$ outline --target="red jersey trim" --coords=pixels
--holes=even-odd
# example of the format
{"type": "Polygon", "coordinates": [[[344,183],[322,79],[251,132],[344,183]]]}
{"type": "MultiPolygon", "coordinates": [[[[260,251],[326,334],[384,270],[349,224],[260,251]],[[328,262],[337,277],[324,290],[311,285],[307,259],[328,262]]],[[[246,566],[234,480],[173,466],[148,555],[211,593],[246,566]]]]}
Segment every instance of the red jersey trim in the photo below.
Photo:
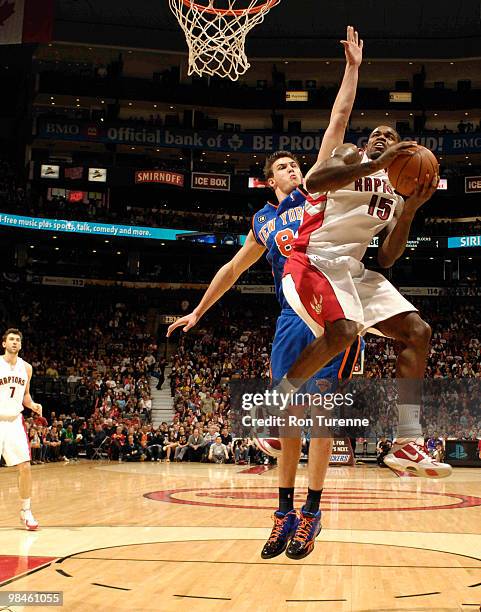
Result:
{"type": "Polygon", "coordinates": [[[311,234],[322,226],[324,219],[325,211],[321,211],[311,216],[305,212],[304,213],[303,220],[298,231],[298,238],[294,242],[292,246],[294,251],[305,253],[308,245],[311,234]]]}

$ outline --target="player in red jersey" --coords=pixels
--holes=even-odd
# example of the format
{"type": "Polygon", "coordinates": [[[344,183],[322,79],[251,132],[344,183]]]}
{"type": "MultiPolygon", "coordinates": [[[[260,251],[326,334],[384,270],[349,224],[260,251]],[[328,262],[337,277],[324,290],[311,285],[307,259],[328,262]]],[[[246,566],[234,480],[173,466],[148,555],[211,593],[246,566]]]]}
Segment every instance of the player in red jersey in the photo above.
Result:
{"type": "Polygon", "coordinates": [[[396,131],[388,126],[379,126],[371,134],[365,151],[360,153],[354,145],[343,144],[344,129],[334,130],[328,139],[324,139],[319,160],[305,178],[308,191],[325,193],[324,201],[306,205],[297,240],[293,244],[293,252],[285,268],[283,283],[284,294],[292,307],[318,337],[301,355],[288,372],[283,384],[283,391],[291,390],[351,342],[357,334],[369,332],[393,338],[402,346],[397,358],[399,424],[397,437],[384,463],[396,472],[435,478],[449,476],[453,470],[450,465],[436,462],[424,452],[420,416],[422,386],[431,334],[430,326],[422,319],[417,311],[381,274],[365,269],[361,261],[372,238],[379,235],[378,263],[385,268],[391,267],[404,252],[414,214],[435,192],[440,177],[427,174],[419,183],[413,195],[405,200],[395,192],[389,181],[386,169],[399,154],[410,155],[412,143],[402,143],[396,131]]]}

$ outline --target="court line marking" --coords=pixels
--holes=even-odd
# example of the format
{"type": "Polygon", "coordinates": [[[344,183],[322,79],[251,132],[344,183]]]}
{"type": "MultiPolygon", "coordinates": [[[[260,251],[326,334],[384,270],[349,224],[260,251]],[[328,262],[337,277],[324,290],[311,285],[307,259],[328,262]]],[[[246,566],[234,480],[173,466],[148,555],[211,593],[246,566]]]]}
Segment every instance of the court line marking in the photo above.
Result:
{"type": "MultiPolygon", "coordinates": [[[[203,563],[222,564],[263,565],[265,567],[269,565],[280,565],[284,567],[289,567],[289,565],[319,567],[321,564],[291,563],[278,564],[280,563],[242,562],[208,561],[186,561],[168,560],[171,562],[203,563]]],[[[147,542],[136,544],[131,543],[127,544],[104,547],[97,550],[105,550],[130,546],[140,546],[145,545],[171,543],[208,542],[217,541],[215,540],[190,540],[151,542],[147,542]]],[[[50,566],[53,562],[49,563],[39,567],[23,575],[20,575],[10,580],[7,584],[50,566]]],[[[481,559],[447,551],[442,551],[424,548],[424,550],[466,557],[481,561],[481,559]]],[[[439,592],[421,594],[394,596],[394,598],[406,598],[442,594],[439,592]]],[[[56,564],[64,562],[66,560],[72,560],[76,557],[80,561],[83,557],[77,557],[80,553],[74,553],[56,561],[56,564]]],[[[108,588],[126,591],[131,591],[131,589],[96,583],[90,583],[93,585],[108,588]]],[[[230,598],[214,598],[184,595],[175,595],[178,597],[185,598],[231,600],[230,598]]],[[[416,549],[414,547],[379,543],[372,545],[381,546],[393,546],[416,549]]],[[[286,600],[286,602],[297,602],[309,603],[309,601],[330,601],[328,600],[286,600]]],[[[361,542],[354,543],[341,541],[331,540],[331,542],[357,544],[370,544],[361,542]]],[[[243,539],[247,541],[259,541],[256,539],[243,539]]],[[[93,549],[85,552],[93,552],[98,549],[93,549]]],[[[348,601],[346,600],[331,600],[334,601],[348,601]]],[[[386,568],[391,568],[394,566],[386,566],[386,568]]],[[[451,569],[464,569],[452,567],[451,569]]],[[[470,567],[466,569],[478,569],[470,567]]],[[[112,561],[118,559],[107,559],[112,561]]],[[[461,604],[464,605],[473,605],[471,604],[461,604]]],[[[100,559],[94,557],[93,559],[100,559]]]]}
{"type": "Polygon", "coordinates": [[[320,600],[314,599],[310,600],[294,599],[285,600],[285,601],[290,603],[294,602],[311,603],[317,602],[315,603],[322,602],[341,602],[348,601],[345,599],[328,599],[324,600],[318,599],[320,600]]]}
{"type": "MultiPolygon", "coordinates": [[[[51,539],[52,529],[45,532],[37,532],[35,547],[44,555],[57,559],[90,552],[114,548],[111,543],[116,540],[122,542],[118,546],[185,541],[260,540],[268,539],[269,528],[250,527],[242,528],[221,528],[217,526],[215,529],[199,527],[194,528],[176,527],[132,527],[106,529],[102,527],[88,527],[78,531],[74,542],[67,546],[63,546],[63,540],[57,538],[51,539]],[[100,536],[106,539],[99,541],[100,536]]],[[[481,535],[466,538],[457,533],[445,534],[441,539],[437,532],[428,533],[385,531],[324,529],[318,541],[336,541],[363,544],[399,546],[414,549],[424,549],[442,553],[453,554],[477,561],[481,560],[471,553],[478,548],[477,542],[481,542],[481,535]]],[[[18,547],[21,543],[20,532],[14,532],[10,541],[5,543],[11,550],[8,554],[18,554],[18,547]]],[[[58,529],[58,534],[62,539],[62,530],[58,529]]]]}
{"type": "MultiPolygon", "coordinates": [[[[235,537],[230,538],[195,539],[177,540],[167,540],[148,542],[143,542],[123,544],[111,546],[107,546],[76,552],[58,559],[55,563],[58,564],[65,562],[64,561],[85,553],[114,549],[132,546],[141,546],[155,544],[168,544],[179,543],[202,542],[214,542],[237,541],[235,537]]],[[[351,542],[343,540],[337,540],[325,540],[326,542],[337,543],[379,546],[385,546],[415,550],[425,550],[438,553],[458,556],[481,562],[481,558],[454,552],[417,546],[412,546],[401,544],[366,542],[351,542]]],[[[217,561],[196,561],[194,562],[221,563],[250,564],[247,562],[217,561]]],[[[263,541],[259,538],[243,538],[238,541],[263,541]]],[[[480,569],[475,567],[471,567],[468,569],[480,569]]],[[[319,545],[324,540],[319,540],[319,545]]],[[[318,564],[310,564],[314,566],[318,566],[318,564]]],[[[253,564],[260,563],[255,561],[253,564]]],[[[295,565],[290,562],[289,565],[295,565]]],[[[262,563],[260,565],[267,565],[262,563]]]]}
{"type": "MultiPolygon", "coordinates": [[[[96,557],[84,557],[76,556],[68,558],[70,560],[91,560],[135,562],[186,563],[236,564],[247,565],[261,565],[265,567],[267,565],[278,565],[285,566],[286,563],[247,562],[233,561],[218,561],[179,559],[146,559],[124,558],[96,557]]],[[[289,563],[288,566],[296,565],[322,567],[339,567],[374,568],[387,569],[391,568],[396,569],[402,568],[407,569],[444,569],[461,570],[472,569],[476,570],[481,569],[481,567],[469,566],[439,566],[401,565],[382,565],[360,564],[308,563],[289,563]]],[[[381,546],[384,544],[373,544],[376,546],[381,546]]],[[[136,546],[135,545],[125,545],[127,546],[136,546]]],[[[167,542],[170,544],[176,542],[167,542]]],[[[446,554],[455,554],[447,552],[446,554]]],[[[186,541],[178,541],[181,543],[186,541]]]]}
{"type": "Polygon", "coordinates": [[[231,601],[231,598],[219,597],[200,596],[188,595],[173,594],[173,597],[186,598],[200,599],[211,600],[216,600],[231,601]]]}
{"type": "Polygon", "coordinates": [[[90,584],[93,584],[91,585],[112,589],[126,591],[130,591],[133,589],[127,588],[119,587],[111,585],[107,585],[99,583],[94,583],[96,582],[90,584]]]}
{"type": "MultiPolygon", "coordinates": [[[[397,512],[402,511],[406,512],[423,511],[449,510],[481,507],[481,498],[476,496],[457,493],[441,492],[421,490],[423,496],[445,497],[451,500],[458,500],[453,503],[445,503],[441,505],[418,505],[402,507],[397,506],[378,508],[365,508],[362,504],[364,500],[363,495],[386,493],[391,494],[391,498],[387,496],[386,501],[392,498],[394,503],[396,499],[396,492],[391,489],[351,487],[327,487],[324,492],[331,497],[337,494],[331,501],[330,507],[324,507],[324,512],[337,512],[341,511],[350,512],[397,512]],[[359,506],[352,508],[339,508],[336,504],[336,499],[343,500],[342,493],[349,495],[359,495],[359,506]]],[[[245,499],[249,501],[248,494],[259,491],[265,494],[274,493],[279,488],[270,485],[254,486],[241,486],[233,488],[228,486],[210,487],[168,488],[144,493],[143,497],[156,502],[205,507],[217,507],[237,509],[274,510],[275,506],[252,505],[222,502],[222,492],[225,500],[229,499],[229,493],[245,494],[245,499]],[[218,493],[218,501],[202,501],[182,497],[182,494],[191,494],[200,497],[204,491],[207,496],[218,493]]],[[[400,489],[398,493],[411,493],[416,496],[412,498],[414,503],[418,503],[419,490],[412,490],[400,489]]],[[[268,497],[263,500],[268,502],[268,497]]],[[[306,487],[300,487],[302,491],[306,487]]]]}
{"type": "MultiPolygon", "coordinates": [[[[355,528],[329,527],[322,530],[326,532],[331,530],[355,532],[359,531],[363,532],[367,531],[374,532],[413,534],[423,534],[452,535],[467,536],[472,535],[479,536],[480,532],[457,532],[427,531],[416,531],[399,529],[391,530],[387,529],[363,528],[355,528]]],[[[83,524],[75,525],[53,525],[43,526],[35,533],[40,533],[52,529],[57,529],[70,530],[74,532],[79,529],[102,528],[124,528],[129,529],[134,527],[138,528],[138,524],[107,524],[97,523],[94,525],[83,524]]],[[[216,529],[220,526],[218,525],[142,525],[141,528],[158,528],[187,529],[216,529]]],[[[0,531],[24,531],[13,525],[11,526],[0,527],[0,531]]],[[[42,554],[28,555],[30,557],[42,557],[42,554]]],[[[260,527],[244,527],[247,529],[258,528],[260,527]]],[[[2,552],[0,557],[5,556],[2,552]]]]}
{"type": "Polygon", "coordinates": [[[403,595],[393,596],[396,598],[405,598],[420,597],[425,596],[438,595],[442,593],[440,592],[432,592],[428,593],[415,594],[407,595],[403,595]]]}

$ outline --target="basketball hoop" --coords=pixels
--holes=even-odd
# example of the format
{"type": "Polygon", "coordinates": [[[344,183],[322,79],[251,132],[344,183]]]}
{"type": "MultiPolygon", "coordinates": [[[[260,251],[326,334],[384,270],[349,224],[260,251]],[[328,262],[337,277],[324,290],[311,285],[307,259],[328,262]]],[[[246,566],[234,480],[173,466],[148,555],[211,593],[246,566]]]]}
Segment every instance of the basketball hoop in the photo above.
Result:
{"type": "Polygon", "coordinates": [[[281,0],[201,0],[197,2],[190,0],[169,0],[170,7],[184,32],[189,50],[189,76],[193,74],[226,77],[234,81],[248,70],[250,66],[245,51],[246,36],[252,28],[262,22],[271,8],[278,4],[281,0]],[[248,5],[240,8],[241,4],[248,5]]]}

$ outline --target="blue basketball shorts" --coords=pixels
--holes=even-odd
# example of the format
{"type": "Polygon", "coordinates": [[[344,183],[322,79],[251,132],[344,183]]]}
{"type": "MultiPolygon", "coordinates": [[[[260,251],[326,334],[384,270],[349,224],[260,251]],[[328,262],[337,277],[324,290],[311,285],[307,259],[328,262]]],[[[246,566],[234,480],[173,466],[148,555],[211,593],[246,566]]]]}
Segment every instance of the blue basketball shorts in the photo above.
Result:
{"type": "MultiPolygon", "coordinates": [[[[304,322],[293,310],[283,309],[278,319],[271,352],[271,379],[275,383],[281,379],[295,362],[303,350],[315,340],[315,336],[304,322]]],[[[348,380],[351,376],[364,342],[359,336],[354,343],[345,351],[337,356],[307,382],[305,388],[306,392],[319,392],[319,380],[331,380],[331,390],[337,387],[338,381],[348,380]]]]}

